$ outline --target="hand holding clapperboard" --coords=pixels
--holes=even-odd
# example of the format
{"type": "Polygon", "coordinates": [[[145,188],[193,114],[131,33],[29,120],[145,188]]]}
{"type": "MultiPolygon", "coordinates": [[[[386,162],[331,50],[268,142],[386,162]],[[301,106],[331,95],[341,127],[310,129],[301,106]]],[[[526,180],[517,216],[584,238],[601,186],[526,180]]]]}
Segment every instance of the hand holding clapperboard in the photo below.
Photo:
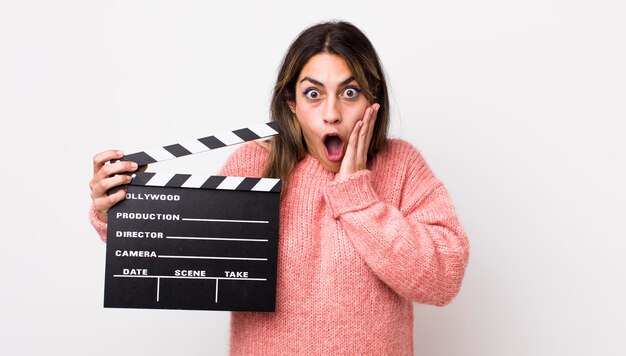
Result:
{"type": "MultiPolygon", "coordinates": [[[[113,206],[108,213],[104,307],[127,308],[257,311],[275,311],[279,205],[281,184],[279,179],[238,177],[206,176],[183,174],[136,172],[130,184],[124,186],[127,190],[126,199],[113,206]]],[[[278,125],[273,122],[123,156],[120,160],[136,162],[139,166],[267,137],[278,134],[278,125]]]]}

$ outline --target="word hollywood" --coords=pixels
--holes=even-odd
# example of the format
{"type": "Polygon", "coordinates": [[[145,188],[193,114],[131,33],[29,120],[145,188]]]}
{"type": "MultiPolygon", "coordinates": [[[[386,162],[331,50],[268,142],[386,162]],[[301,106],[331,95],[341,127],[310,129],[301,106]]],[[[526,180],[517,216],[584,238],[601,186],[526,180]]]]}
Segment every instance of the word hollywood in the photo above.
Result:
{"type": "Polygon", "coordinates": [[[180,201],[180,195],[172,194],[164,194],[144,193],[126,193],[126,199],[137,200],[150,200],[173,201],[180,201]]]}

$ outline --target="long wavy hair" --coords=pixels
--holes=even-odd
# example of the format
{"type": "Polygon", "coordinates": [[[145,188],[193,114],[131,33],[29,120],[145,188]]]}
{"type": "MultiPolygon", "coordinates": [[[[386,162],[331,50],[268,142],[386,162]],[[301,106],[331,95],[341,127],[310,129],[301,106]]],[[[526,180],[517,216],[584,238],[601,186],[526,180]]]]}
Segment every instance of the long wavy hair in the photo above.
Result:
{"type": "Polygon", "coordinates": [[[301,128],[295,115],[290,109],[289,103],[295,101],[296,82],[302,69],[309,59],[318,53],[327,53],[342,56],[369,102],[380,104],[368,153],[369,160],[386,145],[389,122],[389,106],[387,85],[381,63],[373,46],[367,37],[355,26],[347,22],[339,21],[332,21],[318,24],[304,30],[292,43],[288,49],[280,67],[271,102],[270,113],[272,121],[278,122],[280,129],[280,135],[274,136],[270,142],[269,159],[263,176],[281,178],[283,186],[282,191],[285,192],[291,175],[297,163],[306,155],[307,151],[301,128]]]}

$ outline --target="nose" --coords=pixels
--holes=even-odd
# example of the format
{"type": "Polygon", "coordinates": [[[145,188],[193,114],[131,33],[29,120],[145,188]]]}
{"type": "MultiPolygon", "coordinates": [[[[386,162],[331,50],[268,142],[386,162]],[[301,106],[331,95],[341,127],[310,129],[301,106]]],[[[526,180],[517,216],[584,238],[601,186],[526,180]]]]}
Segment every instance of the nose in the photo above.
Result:
{"type": "Polygon", "coordinates": [[[335,124],[340,122],[341,118],[340,101],[331,96],[325,100],[324,105],[323,116],[325,124],[335,124]]]}

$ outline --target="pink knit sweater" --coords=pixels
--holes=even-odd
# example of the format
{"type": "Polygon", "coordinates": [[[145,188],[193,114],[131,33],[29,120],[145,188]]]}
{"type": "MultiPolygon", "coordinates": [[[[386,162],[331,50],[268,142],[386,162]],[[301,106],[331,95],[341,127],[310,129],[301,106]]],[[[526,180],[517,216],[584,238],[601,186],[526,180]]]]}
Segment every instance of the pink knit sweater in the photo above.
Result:
{"type": "MultiPolygon", "coordinates": [[[[469,246],[444,186],[433,174],[420,154],[409,144],[400,140],[390,140],[388,147],[377,154],[370,165],[370,169],[358,172],[342,182],[334,182],[334,174],[328,171],[312,156],[306,156],[297,166],[280,206],[279,244],[276,313],[233,312],[231,320],[231,355],[413,355],[413,301],[442,306],[450,302],[459,291],[469,255],[469,246]]],[[[259,177],[269,154],[260,144],[248,143],[230,157],[220,174],[226,175],[259,177]]],[[[91,220],[103,239],[106,235],[106,225],[97,219],[92,209],[91,220]]]]}

